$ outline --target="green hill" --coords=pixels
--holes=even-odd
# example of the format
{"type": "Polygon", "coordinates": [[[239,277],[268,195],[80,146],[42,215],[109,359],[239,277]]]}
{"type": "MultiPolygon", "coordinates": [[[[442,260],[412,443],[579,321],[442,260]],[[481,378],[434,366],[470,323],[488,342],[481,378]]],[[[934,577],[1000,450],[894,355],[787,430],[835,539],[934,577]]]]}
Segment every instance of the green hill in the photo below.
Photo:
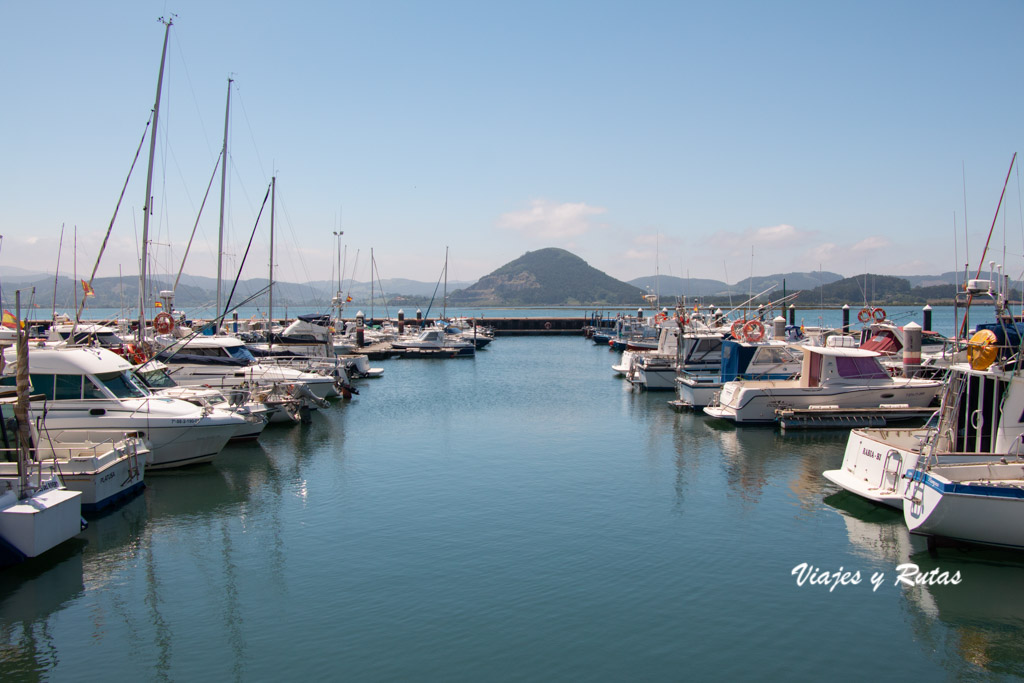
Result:
{"type": "Polygon", "coordinates": [[[499,305],[522,306],[558,305],[619,305],[642,304],[643,290],[624,282],[617,280],[590,266],[582,259],[563,249],[547,248],[525,254],[492,272],[470,287],[449,294],[449,303],[465,305],[499,305]]]}

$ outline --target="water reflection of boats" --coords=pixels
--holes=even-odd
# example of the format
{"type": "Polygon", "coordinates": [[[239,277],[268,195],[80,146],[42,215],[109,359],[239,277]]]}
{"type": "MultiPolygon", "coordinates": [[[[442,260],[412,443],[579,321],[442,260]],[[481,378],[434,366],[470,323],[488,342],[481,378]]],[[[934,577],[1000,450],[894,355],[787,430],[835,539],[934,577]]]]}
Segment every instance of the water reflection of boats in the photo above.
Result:
{"type": "Polygon", "coordinates": [[[706,420],[706,430],[717,440],[729,485],[744,499],[757,500],[765,486],[773,479],[786,478],[788,487],[803,508],[809,510],[819,506],[821,490],[820,468],[833,457],[841,436],[831,432],[805,432],[792,435],[783,434],[768,426],[747,426],[738,428],[730,423],[714,420],[706,420]],[[799,459],[794,459],[792,453],[796,443],[801,443],[799,459]]]}
{"type": "Polygon", "coordinates": [[[1024,644],[1019,636],[1024,629],[1024,613],[1019,609],[1024,600],[1024,560],[1019,553],[1004,550],[975,548],[968,553],[958,551],[931,553],[924,551],[915,552],[910,558],[922,574],[952,575],[958,572],[962,581],[957,584],[939,582],[905,590],[912,601],[927,598],[926,606],[934,610],[933,614],[953,631],[955,655],[990,674],[1017,677],[1024,676],[1024,644]]]}
{"type": "Polygon", "coordinates": [[[1024,676],[1024,646],[1019,637],[1024,625],[1020,605],[1024,599],[1024,557],[1020,553],[976,547],[967,553],[943,548],[937,553],[927,551],[927,540],[908,531],[900,511],[877,505],[848,491],[840,491],[825,498],[824,502],[842,516],[853,551],[880,565],[878,570],[886,572],[885,590],[898,589],[906,599],[915,632],[925,641],[936,641],[941,632],[932,630],[936,619],[948,628],[947,640],[937,641],[935,647],[949,649],[952,668],[972,667],[963,673],[979,674],[977,667],[990,674],[1024,676]],[[917,565],[917,576],[935,576],[929,583],[911,586],[895,584],[897,567],[904,564],[917,565]],[[937,579],[944,574],[948,577],[947,583],[937,579]],[[951,583],[959,572],[960,583],[951,583]]]}
{"type": "Polygon", "coordinates": [[[84,592],[82,540],[74,539],[52,550],[44,557],[31,562],[5,569],[0,587],[0,667],[6,680],[40,680],[45,677],[40,674],[51,669],[53,655],[60,650],[50,629],[32,627],[37,624],[46,623],[48,619],[84,592]]]}

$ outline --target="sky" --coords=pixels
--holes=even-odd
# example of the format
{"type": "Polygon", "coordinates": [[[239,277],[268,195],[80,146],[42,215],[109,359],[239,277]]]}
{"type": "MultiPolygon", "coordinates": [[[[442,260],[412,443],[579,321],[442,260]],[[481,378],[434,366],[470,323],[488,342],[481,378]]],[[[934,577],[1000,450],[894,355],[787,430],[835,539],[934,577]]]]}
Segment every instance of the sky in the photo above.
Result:
{"type": "Polygon", "coordinates": [[[977,268],[991,226],[996,225],[987,255],[1016,279],[1024,272],[1020,166],[1010,161],[1021,146],[1024,3],[1016,1],[710,2],[631,0],[304,2],[115,1],[0,2],[0,159],[0,266],[107,276],[138,274],[149,147],[148,135],[128,176],[154,103],[166,18],[172,17],[157,129],[149,232],[150,271],[216,276],[222,179],[215,167],[223,141],[229,77],[231,82],[222,277],[268,275],[271,207],[264,197],[274,176],[274,278],[291,282],[371,277],[371,253],[376,276],[437,282],[445,266],[451,281],[474,281],[531,250],[560,246],[621,281],[656,274],[736,282],[750,276],[797,271],[922,275],[977,268]],[[1008,172],[1010,179],[999,215],[995,211],[1008,172]],[[108,246],[99,249],[113,217],[108,246]]]}

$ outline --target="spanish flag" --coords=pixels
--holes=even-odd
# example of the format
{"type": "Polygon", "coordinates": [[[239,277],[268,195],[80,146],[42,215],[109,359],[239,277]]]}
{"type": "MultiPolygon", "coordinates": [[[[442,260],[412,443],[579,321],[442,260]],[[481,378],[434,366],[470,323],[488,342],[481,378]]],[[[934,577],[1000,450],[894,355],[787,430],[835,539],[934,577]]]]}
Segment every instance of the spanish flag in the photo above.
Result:
{"type": "Polygon", "coordinates": [[[162,308],[162,302],[157,301],[157,302],[153,303],[156,308],[162,308]]]}
{"type": "Polygon", "coordinates": [[[347,295],[346,302],[352,302],[352,297],[347,295]]]}
{"type": "Polygon", "coordinates": [[[9,311],[5,309],[2,314],[2,321],[0,324],[4,327],[12,329],[16,329],[17,326],[15,317],[9,311]]]}
{"type": "Polygon", "coordinates": [[[81,282],[83,293],[87,297],[91,296],[95,296],[94,292],[91,286],[84,278],[81,282]]]}

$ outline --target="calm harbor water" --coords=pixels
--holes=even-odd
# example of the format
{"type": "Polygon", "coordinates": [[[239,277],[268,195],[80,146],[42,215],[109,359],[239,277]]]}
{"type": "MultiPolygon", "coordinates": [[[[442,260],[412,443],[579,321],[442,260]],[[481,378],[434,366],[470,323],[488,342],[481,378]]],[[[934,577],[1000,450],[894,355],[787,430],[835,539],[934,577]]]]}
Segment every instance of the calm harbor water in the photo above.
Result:
{"type": "Polygon", "coordinates": [[[317,413],[311,425],[267,428],[258,445],[231,447],[208,466],[149,476],[144,494],[99,519],[58,556],[0,572],[0,680],[293,680],[315,677],[352,680],[652,680],[761,678],[861,680],[870,672],[894,678],[1014,678],[1024,674],[1024,556],[1005,552],[941,549],[934,556],[906,532],[901,515],[840,492],[820,474],[841,464],[846,432],[781,433],[771,428],[735,428],[698,414],[672,412],[668,394],[632,392],[609,368],[618,356],[580,337],[500,338],[473,360],[386,360],[384,378],[360,383],[358,397],[317,413]],[[896,567],[904,563],[961,575],[960,585],[899,586],[896,567]],[[792,571],[803,562],[823,571],[860,572],[859,585],[799,584],[792,571]]]}

